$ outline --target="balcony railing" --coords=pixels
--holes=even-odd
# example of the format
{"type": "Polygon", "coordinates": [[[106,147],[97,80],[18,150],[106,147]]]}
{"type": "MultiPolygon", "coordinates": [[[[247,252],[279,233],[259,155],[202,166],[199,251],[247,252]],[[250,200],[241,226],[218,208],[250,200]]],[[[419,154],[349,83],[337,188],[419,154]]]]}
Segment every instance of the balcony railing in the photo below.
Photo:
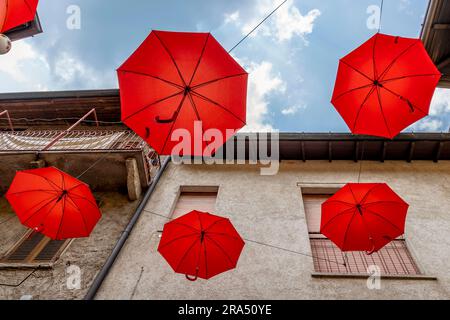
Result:
{"type": "Polygon", "coordinates": [[[102,151],[106,152],[121,151],[142,151],[145,159],[146,170],[150,179],[159,168],[159,158],[156,152],[148,146],[146,142],[133,132],[126,130],[119,131],[115,130],[96,130],[74,130],[70,131],[58,130],[33,130],[10,132],[0,132],[0,153],[23,152],[41,152],[44,150],[47,152],[102,151]],[[47,148],[50,144],[51,148],[47,148]],[[57,138],[62,135],[58,140],[57,138]]]}

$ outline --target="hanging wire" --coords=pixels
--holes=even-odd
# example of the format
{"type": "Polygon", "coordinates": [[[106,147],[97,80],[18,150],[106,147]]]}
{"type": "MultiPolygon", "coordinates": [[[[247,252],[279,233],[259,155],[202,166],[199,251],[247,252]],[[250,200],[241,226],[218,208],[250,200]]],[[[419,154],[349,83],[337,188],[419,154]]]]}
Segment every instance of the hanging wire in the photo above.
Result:
{"type": "Polygon", "coordinates": [[[38,267],[34,269],[32,269],[34,270],[30,273],[22,280],[17,284],[12,284],[0,283],[0,286],[16,288],[20,286],[32,276],[33,276],[36,271],[37,271],[39,267],[38,267]]]}
{"type": "MultiPolygon", "coordinates": [[[[345,261],[344,262],[344,263],[336,261],[318,257],[305,253],[296,251],[281,247],[265,243],[258,241],[245,238],[243,238],[243,240],[249,242],[263,246],[273,248],[279,250],[304,256],[313,258],[314,259],[321,260],[333,263],[340,265],[346,266],[345,261]]],[[[164,218],[168,220],[174,220],[164,215],[159,214],[149,210],[144,210],[144,211],[153,215],[158,216],[164,218]]]]}
{"type": "Polygon", "coordinates": [[[234,46],[227,52],[230,53],[244,41],[255,31],[280,8],[289,0],[285,0],[279,5],[268,15],[257,25],[248,33],[234,46]]]}
{"type": "Polygon", "coordinates": [[[381,30],[381,28],[382,16],[383,12],[384,0],[381,0],[380,12],[379,23],[378,30],[378,34],[381,30]]]}

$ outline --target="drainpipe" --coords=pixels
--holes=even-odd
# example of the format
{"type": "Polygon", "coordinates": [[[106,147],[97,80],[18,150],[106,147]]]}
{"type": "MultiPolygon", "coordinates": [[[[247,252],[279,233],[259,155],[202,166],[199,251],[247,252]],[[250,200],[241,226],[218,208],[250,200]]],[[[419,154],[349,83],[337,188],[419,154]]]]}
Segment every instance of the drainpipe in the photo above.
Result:
{"type": "Polygon", "coordinates": [[[104,280],[107,276],[116,259],[129,236],[132,230],[145,208],[158,183],[168,164],[171,160],[171,157],[169,155],[164,161],[159,171],[155,177],[153,182],[146,192],[144,196],[127,226],[122,233],[118,241],[114,247],[111,254],[108,258],[106,262],[94,280],[85,297],[84,296],[84,300],[93,300],[95,297],[104,280]]]}

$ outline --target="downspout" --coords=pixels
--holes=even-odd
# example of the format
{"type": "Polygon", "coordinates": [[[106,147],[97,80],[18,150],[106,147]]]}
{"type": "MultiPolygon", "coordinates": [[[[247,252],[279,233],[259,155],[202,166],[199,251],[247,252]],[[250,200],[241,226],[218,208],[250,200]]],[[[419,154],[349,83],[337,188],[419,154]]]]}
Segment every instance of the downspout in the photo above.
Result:
{"type": "Polygon", "coordinates": [[[144,196],[131,219],[126,227],[122,233],[118,241],[114,247],[111,254],[104,265],[101,270],[97,275],[84,298],[84,300],[93,300],[95,297],[104,280],[107,276],[116,259],[125,243],[147,204],[168,164],[171,160],[171,157],[169,155],[164,161],[160,169],[155,177],[153,182],[146,192],[144,196]]]}

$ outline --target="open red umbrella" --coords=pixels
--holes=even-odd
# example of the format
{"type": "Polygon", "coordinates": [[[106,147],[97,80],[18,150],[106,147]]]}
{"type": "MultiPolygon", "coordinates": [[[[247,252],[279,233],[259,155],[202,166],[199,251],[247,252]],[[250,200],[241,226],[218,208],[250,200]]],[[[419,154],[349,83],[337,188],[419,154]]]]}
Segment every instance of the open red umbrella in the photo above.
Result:
{"type": "Polygon", "coordinates": [[[243,247],[245,243],[231,223],[229,219],[206,213],[197,211],[193,211],[166,224],[164,227],[161,240],[158,249],[160,253],[177,273],[185,274],[188,280],[194,281],[199,277],[204,279],[208,279],[218,274],[226,271],[235,268],[243,247]]]}
{"type": "Polygon", "coordinates": [[[349,183],[322,204],[321,229],[321,233],[328,237],[332,241],[343,251],[365,251],[370,254],[377,251],[390,242],[404,233],[404,228],[406,216],[409,205],[403,200],[385,183],[349,183]]]}
{"type": "Polygon", "coordinates": [[[53,167],[20,171],[16,173],[15,177],[6,195],[8,200],[22,224],[55,240],[88,237],[102,215],[88,186],[88,185],[65,173],[53,167]]]}
{"type": "Polygon", "coordinates": [[[226,135],[226,130],[230,129],[232,133],[244,126],[246,121],[246,99],[248,74],[223,48],[210,33],[192,33],[153,31],[137,50],[133,54],[118,70],[121,100],[122,121],[144,139],[161,155],[170,155],[174,146],[180,142],[171,135],[179,128],[181,133],[186,132],[190,135],[190,152],[182,155],[202,156],[206,145],[201,139],[207,129],[217,129],[221,132],[224,142],[233,135],[226,135]],[[194,122],[202,121],[202,128],[196,130],[194,122]]]}
{"type": "Polygon", "coordinates": [[[28,22],[32,21],[35,17],[38,4],[38,0],[0,0],[0,33],[3,33],[28,22]]]}
{"type": "Polygon", "coordinates": [[[420,39],[414,39],[398,37],[377,33],[368,41],[340,60],[337,77],[332,99],[332,103],[343,118],[352,132],[356,134],[364,134],[392,138],[413,123],[428,115],[431,100],[441,75],[426,51],[420,39]]]}

